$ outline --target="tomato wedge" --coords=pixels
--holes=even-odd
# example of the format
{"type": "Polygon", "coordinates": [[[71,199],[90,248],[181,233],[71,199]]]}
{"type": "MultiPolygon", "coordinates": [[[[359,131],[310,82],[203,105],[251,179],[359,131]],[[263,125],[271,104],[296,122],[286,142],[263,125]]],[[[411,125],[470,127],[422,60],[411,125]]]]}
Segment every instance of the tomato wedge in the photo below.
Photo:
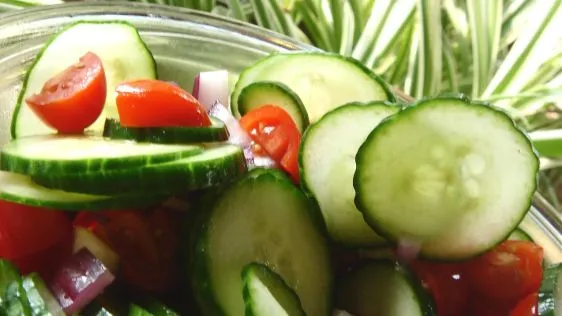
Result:
{"type": "Polygon", "coordinates": [[[59,263],[72,253],[72,226],[65,213],[53,210],[27,206],[0,200],[0,257],[11,261],[25,274],[38,271],[44,276],[49,275],[59,263]]]}
{"type": "Polygon", "coordinates": [[[524,299],[519,302],[510,312],[510,316],[534,316],[538,315],[538,293],[535,292],[530,294],[524,299]]]}
{"type": "Polygon", "coordinates": [[[177,258],[179,247],[179,230],[178,221],[173,213],[163,209],[157,209],[153,211],[147,212],[134,210],[108,211],[91,215],[86,212],[79,214],[75,220],[75,224],[90,229],[113,249],[119,255],[120,263],[119,274],[131,288],[154,293],[163,293],[174,287],[178,283],[177,276],[180,272],[177,258]]]}
{"type": "Polygon", "coordinates": [[[158,80],[138,80],[119,84],[116,88],[117,96],[116,101],[121,125],[128,127],[179,127],[183,126],[200,127],[211,126],[211,121],[205,110],[198,100],[186,91],[171,83],[158,80]]]}
{"type": "Polygon", "coordinates": [[[46,82],[40,93],[32,95],[25,100],[33,112],[47,125],[61,133],[81,133],[86,128],[95,122],[102,113],[106,98],[106,81],[104,69],[100,58],[93,53],[88,52],[76,63],[46,82]]]}
{"type": "Polygon", "coordinates": [[[265,105],[254,109],[244,115],[240,120],[240,124],[243,129],[247,131],[254,142],[274,160],[283,167],[284,170],[289,173],[292,179],[297,183],[300,181],[298,166],[298,157],[301,135],[295,123],[289,114],[283,109],[274,105],[265,105]]]}
{"type": "Polygon", "coordinates": [[[532,242],[523,241],[507,240],[481,256],[471,261],[468,271],[473,290],[487,297],[500,300],[515,302],[524,298],[531,293],[538,291],[542,278],[542,272],[543,250],[540,246],[532,242]]]}

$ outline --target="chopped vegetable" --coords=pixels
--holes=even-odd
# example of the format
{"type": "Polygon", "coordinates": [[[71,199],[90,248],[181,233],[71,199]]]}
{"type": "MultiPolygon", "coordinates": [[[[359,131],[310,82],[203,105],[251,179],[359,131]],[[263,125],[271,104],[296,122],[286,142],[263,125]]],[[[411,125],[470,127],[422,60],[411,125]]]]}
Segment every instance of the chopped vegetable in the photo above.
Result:
{"type": "Polygon", "coordinates": [[[223,104],[227,107],[229,107],[229,73],[225,70],[216,70],[214,71],[210,71],[200,72],[195,78],[193,88],[193,96],[198,99],[205,109],[208,111],[214,103],[218,101],[219,103],[223,104]]]}

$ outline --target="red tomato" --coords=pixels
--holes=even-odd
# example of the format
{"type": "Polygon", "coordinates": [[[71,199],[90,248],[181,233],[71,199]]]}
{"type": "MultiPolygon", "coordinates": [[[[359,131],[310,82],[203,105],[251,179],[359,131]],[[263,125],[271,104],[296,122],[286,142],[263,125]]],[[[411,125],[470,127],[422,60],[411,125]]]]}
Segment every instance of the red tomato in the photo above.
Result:
{"type": "Polygon", "coordinates": [[[25,274],[36,271],[40,272],[44,275],[48,275],[57,264],[70,254],[72,245],[72,227],[70,221],[63,212],[17,204],[0,200],[0,257],[11,261],[25,274]]]}
{"type": "Polygon", "coordinates": [[[464,311],[467,307],[468,297],[468,283],[465,276],[465,268],[464,264],[450,263],[444,263],[432,262],[424,260],[416,260],[411,264],[411,268],[422,281],[422,285],[426,288],[433,298],[435,302],[436,311],[439,316],[459,315],[460,311],[464,311]]]}
{"type": "Polygon", "coordinates": [[[179,249],[179,228],[176,220],[170,212],[159,209],[148,213],[130,210],[118,211],[109,211],[97,214],[99,218],[92,217],[85,215],[79,217],[74,223],[88,227],[103,240],[119,255],[120,261],[119,273],[129,286],[140,290],[157,293],[165,292],[176,285],[179,268],[176,256],[179,249]],[[96,225],[91,225],[94,220],[98,221],[96,225]]]}
{"type": "Polygon", "coordinates": [[[295,123],[289,114],[282,108],[272,105],[265,105],[249,112],[240,119],[240,123],[243,129],[247,131],[254,142],[274,160],[282,166],[284,170],[288,172],[296,183],[299,182],[298,157],[301,135],[295,123]]]}
{"type": "Polygon", "coordinates": [[[511,311],[509,315],[512,316],[533,316],[537,315],[538,311],[538,306],[537,308],[538,300],[538,293],[534,292],[536,293],[532,293],[518,303],[511,311]]]}
{"type": "Polygon", "coordinates": [[[119,84],[116,88],[117,96],[116,101],[121,125],[128,127],[169,127],[174,126],[178,127],[185,126],[202,127],[211,125],[211,121],[205,110],[198,100],[181,88],[171,83],[157,80],[139,80],[119,84]]]}
{"type": "Polygon", "coordinates": [[[508,240],[499,245],[481,256],[471,260],[469,269],[468,270],[472,288],[477,292],[487,297],[502,300],[506,300],[515,301],[523,298],[529,294],[538,291],[542,278],[542,271],[543,249],[533,242],[523,241],[508,240]]]}
{"type": "Polygon", "coordinates": [[[469,316],[508,316],[513,305],[513,304],[495,300],[477,295],[473,293],[468,297],[469,303],[467,309],[464,313],[459,313],[460,315],[469,316]]]}
{"type": "Polygon", "coordinates": [[[35,114],[47,125],[61,133],[79,133],[96,121],[102,112],[106,97],[106,80],[103,66],[99,56],[89,52],[76,63],[46,82],[39,94],[34,94],[25,100],[35,114]]]}

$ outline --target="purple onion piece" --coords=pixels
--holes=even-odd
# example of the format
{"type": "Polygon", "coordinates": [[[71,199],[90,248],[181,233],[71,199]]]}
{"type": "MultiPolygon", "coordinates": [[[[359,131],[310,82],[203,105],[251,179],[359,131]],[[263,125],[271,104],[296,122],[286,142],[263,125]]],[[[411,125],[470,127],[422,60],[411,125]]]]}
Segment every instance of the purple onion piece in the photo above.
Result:
{"type": "Polygon", "coordinates": [[[421,247],[421,241],[404,238],[398,240],[396,253],[399,260],[407,263],[417,258],[419,254],[421,247]]]}
{"type": "Polygon", "coordinates": [[[197,74],[194,80],[193,88],[192,93],[193,96],[197,99],[199,99],[199,88],[200,76],[201,75],[197,74]]]}
{"type": "Polygon", "coordinates": [[[49,286],[53,294],[57,299],[67,314],[72,314],[78,312],[97,297],[106,287],[112,283],[115,277],[100,260],[95,257],[92,253],[85,248],[83,248],[67,260],[56,272],[49,286]]]}

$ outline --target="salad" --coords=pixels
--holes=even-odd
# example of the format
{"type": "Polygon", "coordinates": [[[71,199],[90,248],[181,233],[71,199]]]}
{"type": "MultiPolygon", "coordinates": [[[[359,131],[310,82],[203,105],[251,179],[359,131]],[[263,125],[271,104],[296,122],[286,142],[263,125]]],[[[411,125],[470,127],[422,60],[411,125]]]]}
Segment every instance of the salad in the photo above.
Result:
{"type": "Polygon", "coordinates": [[[202,72],[195,78],[192,92],[159,77],[153,56],[134,26],[122,21],[80,21],[61,30],[46,44],[27,72],[11,123],[11,141],[0,149],[0,315],[290,315],[390,315],[558,315],[562,291],[558,291],[562,265],[544,261],[543,249],[519,226],[530,207],[537,180],[539,162],[531,141],[507,114],[491,105],[476,102],[462,96],[429,98],[415,101],[399,99],[382,79],[352,58],[321,52],[277,53],[245,68],[231,88],[226,70],[202,72]]]}

